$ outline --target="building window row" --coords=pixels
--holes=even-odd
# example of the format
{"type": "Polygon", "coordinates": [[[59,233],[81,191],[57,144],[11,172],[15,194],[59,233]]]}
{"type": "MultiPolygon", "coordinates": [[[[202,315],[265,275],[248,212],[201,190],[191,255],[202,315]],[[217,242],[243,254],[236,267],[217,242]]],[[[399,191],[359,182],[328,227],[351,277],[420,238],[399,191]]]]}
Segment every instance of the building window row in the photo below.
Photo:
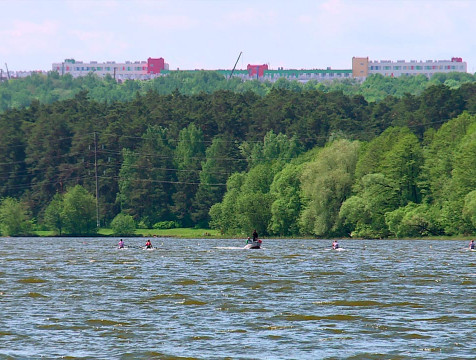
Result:
{"type": "MultiPolygon", "coordinates": [[[[92,67],[86,66],[78,67],[80,66],[73,67],[67,66],[63,69],[68,72],[71,71],[112,71],[115,69],[112,67],[92,67]]],[[[144,66],[140,67],[128,67],[122,66],[124,67],[114,67],[117,69],[124,71],[147,71],[147,67],[144,66]]],[[[60,71],[61,69],[58,65],[55,70],[60,71]]]]}
{"type": "Polygon", "coordinates": [[[421,66],[418,65],[416,66],[411,65],[407,66],[385,66],[371,65],[369,70],[424,70],[455,70],[460,69],[458,70],[462,70],[465,68],[461,65],[457,66],[453,65],[443,65],[421,66]]]}

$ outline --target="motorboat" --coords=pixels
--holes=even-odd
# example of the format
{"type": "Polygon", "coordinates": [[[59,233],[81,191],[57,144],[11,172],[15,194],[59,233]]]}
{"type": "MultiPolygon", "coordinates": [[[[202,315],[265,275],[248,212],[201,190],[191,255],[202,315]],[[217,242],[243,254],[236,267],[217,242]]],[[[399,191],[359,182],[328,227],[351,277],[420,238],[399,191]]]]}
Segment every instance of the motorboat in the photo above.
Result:
{"type": "Polygon", "coordinates": [[[260,239],[254,240],[248,239],[246,244],[244,248],[247,249],[260,249],[261,247],[262,241],[260,239]]]}

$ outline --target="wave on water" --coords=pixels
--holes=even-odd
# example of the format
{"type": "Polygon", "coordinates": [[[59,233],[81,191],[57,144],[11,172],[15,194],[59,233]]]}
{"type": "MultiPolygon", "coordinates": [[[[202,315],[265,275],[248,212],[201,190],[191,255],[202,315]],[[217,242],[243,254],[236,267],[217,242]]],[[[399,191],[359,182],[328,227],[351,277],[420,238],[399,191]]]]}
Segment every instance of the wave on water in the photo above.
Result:
{"type": "Polygon", "coordinates": [[[340,314],[324,315],[326,316],[316,315],[291,314],[285,314],[281,316],[284,320],[289,321],[318,321],[322,320],[343,321],[353,321],[358,320],[362,317],[359,316],[340,314]]]}
{"type": "Polygon", "coordinates": [[[33,284],[38,283],[46,283],[47,281],[47,280],[36,278],[26,278],[18,280],[19,283],[29,283],[33,284]]]}
{"type": "Polygon", "coordinates": [[[217,247],[213,247],[214,249],[229,250],[248,250],[243,247],[224,246],[219,246],[217,247]]]}
{"type": "Polygon", "coordinates": [[[29,297],[34,298],[46,298],[48,297],[40,293],[34,292],[30,292],[26,295],[29,297]]]}
{"type": "MultiPolygon", "coordinates": [[[[269,239],[266,251],[246,251],[244,241],[233,239],[176,239],[164,243],[168,250],[148,253],[141,250],[142,239],[125,241],[137,244],[137,248],[122,252],[115,249],[118,238],[90,239],[85,246],[81,237],[66,243],[53,238],[41,240],[43,246],[32,246],[27,250],[13,246],[0,249],[0,359],[28,359],[51,358],[90,359],[108,358],[121,359],[253,359],[383,359],[402,360],[430,358],[474,359],[473,329],[476,318],[472,301],[476,282],[476,259],[472,253],[459,251],[466,241],[460,245],[444,240],[430,243],[423,241],[391,241],[369,240],[345,240],[350,252],[332,253],[329,240],[269,239]],[[73,241],[79,246],[67,252],[73,241]]],[[[37,245],[38,238],[23,240],[37,245]]]]}

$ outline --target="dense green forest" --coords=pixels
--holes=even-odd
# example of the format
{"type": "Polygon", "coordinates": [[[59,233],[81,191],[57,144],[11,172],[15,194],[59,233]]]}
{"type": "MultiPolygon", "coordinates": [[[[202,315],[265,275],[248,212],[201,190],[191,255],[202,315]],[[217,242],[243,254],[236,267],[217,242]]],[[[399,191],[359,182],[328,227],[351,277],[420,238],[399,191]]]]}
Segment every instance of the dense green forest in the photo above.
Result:
{"type": "Polygon", "coordinates": [[[5,109],[0,115],[0,224],[3,235],[25,234],[34,229],[52,229],[61,234],[90,234],[96,230],[96,208],[101,226],[133,220],[133,224],[145,228],[168,226],[212,226],[227,234],[249,233],[254,227],[261,235],[384,237],[472,234],[476,231],[476,84],[469,74],[437,75],[429,81],[415,78],[400,80],[375,76],[363,83],[301,84],[284,81],[269,84],[257,82],[223,81],[216,73],[204,72],[189,78],[159,78],[149,82],[126,82],[118,85],[111,79],[99,80],[92,75],[78,80],[53,74],[4,83],[0,86],[0,98],[5,109]],[[24,89],[24,102],[13,101],[15,89],[24,89]],[[394,84],[407,81],[407,91],[394,84]],[[386,90],[379,89],[379,84],[390,84],[386,90]]]}

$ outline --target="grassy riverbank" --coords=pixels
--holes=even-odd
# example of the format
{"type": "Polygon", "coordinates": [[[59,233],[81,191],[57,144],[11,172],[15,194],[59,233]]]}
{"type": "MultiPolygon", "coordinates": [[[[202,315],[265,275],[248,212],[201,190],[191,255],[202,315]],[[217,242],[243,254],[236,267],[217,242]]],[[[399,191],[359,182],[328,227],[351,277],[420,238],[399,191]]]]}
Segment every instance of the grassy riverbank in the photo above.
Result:
{"type": "MultiPolygon", "coordinates": [[[[222,238],[223,236],[219,231],[210,229],[181,228],[175,228],[173,229],[136,229],[133,236],[142,237],[150,237],[154,236],[163,237],[190,238],[222,238]]],[[[110,228],[100,228],[96,236],[115,236],[110,228]]],[[[52,231],[34,231],[33,234],[37,236],[43,237],[58,236],[52,231]]]]}
{"type": "MultiPolygon", "coordinates": [[[[218,230],[208,229],[182,228],[176,228],[172,229],[136,229],[133,236],[138,237],[151,237],[155,236],[162,237],[187,238],[245,238],[248,236],[243,234],[227,235],[221,234],[218,230]]],[[[410,239],[412,238],[401,238],[403,239],[391,238],[386,240],[432,240],[436,241],[441,240],[461,240],[468,241],[475,238],[474,236],[464,235],[456,235],[454,236],[438,236],[410,239]]],[[[112,230],[109,228],[100,228],[96,236],[102,236],[106,237],[111,236],[120,237],[113,234],[112,230]]],[[[59,236],[52,231],[34,231],[33,235],[41,237],[46,237],[59,236]]],[[[288,239],[294,238],[295,239],[314,239],[311,237],[287,236],[288,239]]],[[[357,241],[360,239],[345,238],[344,240],[352,240],[357,241]]],[[[274,236],[271,238],[281,238],[278,236],[274,236]]]]}

